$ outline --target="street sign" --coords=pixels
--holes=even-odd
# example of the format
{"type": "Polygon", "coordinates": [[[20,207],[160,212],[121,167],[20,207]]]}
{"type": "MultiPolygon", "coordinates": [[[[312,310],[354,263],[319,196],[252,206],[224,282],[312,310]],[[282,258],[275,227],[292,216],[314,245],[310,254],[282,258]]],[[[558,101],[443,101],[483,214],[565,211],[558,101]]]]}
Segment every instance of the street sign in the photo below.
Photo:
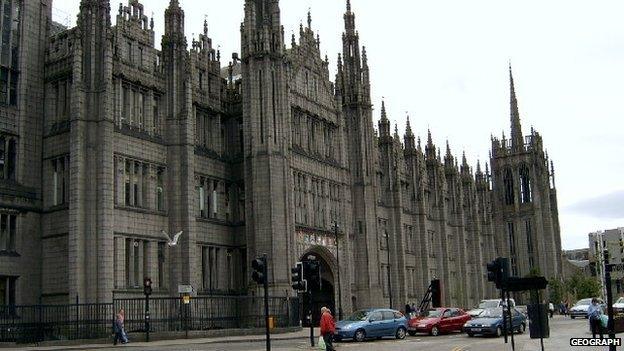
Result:
{"type": "Polygon", "coordinates": [[[621,264],[609,264],[605,265],[605,268],[607,272],[624,272],[624,263],[619,263],[621,264]]]}
{"type": "Polygon", "coordinates": [[[181,294],[190,294],[193,292],[193,288],[192,285],[185,285],[181,284],[179,285],[178,286],[178,293],[181,294]]]}

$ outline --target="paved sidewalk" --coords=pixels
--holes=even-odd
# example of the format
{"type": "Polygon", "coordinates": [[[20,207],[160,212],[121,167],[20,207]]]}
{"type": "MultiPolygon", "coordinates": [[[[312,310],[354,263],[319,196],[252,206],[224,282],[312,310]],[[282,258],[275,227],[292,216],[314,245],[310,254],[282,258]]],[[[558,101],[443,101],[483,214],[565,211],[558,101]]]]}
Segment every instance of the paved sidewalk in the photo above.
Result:
{"type": "MultiPolygon", "coordinates": [[[[185,339],[161,340],[150,342],[131,342],[122,346],[125,348],[149,348],[168,347],[180,345],[188,346],[191,345],[198,345],[232,343],[261,342],[265,340],[265,334],[260,335],[254,335],[206,338],[185,339]]],[[[93,344],[71,345],[39,346],[27,345],[16,347],[12,347],[6,348],[0,347],[0,351],[43,351],[66,350],[83,350],[87,349],[91,350],[106,349],[112,347],[112,342],[107,343],[93,344]]],[[[271,335],[271,340],[303,340],[309,338],[309,328],[305,328],[298,332],[274,334],[271,335]]],[[[318,338],[319,329],[315,328],[315,338],[318,338]]]]}

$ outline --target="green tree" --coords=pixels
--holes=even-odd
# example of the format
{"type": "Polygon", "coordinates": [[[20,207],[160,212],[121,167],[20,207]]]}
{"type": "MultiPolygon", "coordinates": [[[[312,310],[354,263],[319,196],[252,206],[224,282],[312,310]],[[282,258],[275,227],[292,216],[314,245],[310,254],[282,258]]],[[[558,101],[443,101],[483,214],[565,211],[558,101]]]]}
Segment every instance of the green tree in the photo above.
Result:
{"type": "Polygon", "coordinates": [[[576,274],[565,281],[565,291],[574,296],[576,300],[580,299],[600,296],[601,292],[601,285],[599,281],[594,278],[581,275],[582,274],[576,274]]]}
{"type": "Polygon", "coordinates": [[[559,303],[564,300],[566,291],[564,284],[558,279],[554,278],[550,280],[549,281],[548,287],[549,295],[549,300],[556,304],[559,303]]]}

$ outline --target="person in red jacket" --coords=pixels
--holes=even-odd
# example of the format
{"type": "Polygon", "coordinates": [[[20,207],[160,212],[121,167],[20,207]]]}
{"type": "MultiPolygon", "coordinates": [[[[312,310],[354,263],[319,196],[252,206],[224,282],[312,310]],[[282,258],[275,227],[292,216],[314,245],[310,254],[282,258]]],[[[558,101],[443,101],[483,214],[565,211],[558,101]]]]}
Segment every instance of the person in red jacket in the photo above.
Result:
{"type": "Polygon", "coordinates": [[[326,307],[321,307],[321,314],[322,314],[320,322],[320,332],[326,345],[326,351],[335,351],[333,344],[333,336],[335,332],[335,324],[333,316],[331,315],[331,311],[326,307]]]}

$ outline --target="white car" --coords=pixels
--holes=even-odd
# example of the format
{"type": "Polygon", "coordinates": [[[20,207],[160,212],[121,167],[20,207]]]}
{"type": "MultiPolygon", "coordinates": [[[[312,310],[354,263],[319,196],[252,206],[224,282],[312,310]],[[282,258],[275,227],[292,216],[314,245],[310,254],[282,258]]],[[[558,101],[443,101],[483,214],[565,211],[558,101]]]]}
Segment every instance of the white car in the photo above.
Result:
{"type": "MultiPolygon", "coordinates": [[[[482,300],[477,307],[466,312],[473,318],[477,317],[482,312],[486,309],[493,308],[505,307],[507,305],[506,300],[496,299],[488,299],[486,300],[482,300]]],[[[510,299],[510,302],[513,308],[516,306],[514,299],[510,299]]]]}
{"type": "Polygon", "coordinates": [[[615,313],[624,312],[624,297],[621,297],[617,299],[617,301],[613,304],[613,308],[615,313]]]}
{"type": "MultiPolygon", "coordinates": [[[[569,314],[572,319],[574,319],[577,317],[588,318],[587,313],[587,312],[592,300],[592,298],[585,298],[587,299],[582,299],[578,301],[577,302],[569,311],[569,314]]],[[[603,305],[604,303],[601,299],[597,299],[599,300],[599,304],[603,305]]]]}

